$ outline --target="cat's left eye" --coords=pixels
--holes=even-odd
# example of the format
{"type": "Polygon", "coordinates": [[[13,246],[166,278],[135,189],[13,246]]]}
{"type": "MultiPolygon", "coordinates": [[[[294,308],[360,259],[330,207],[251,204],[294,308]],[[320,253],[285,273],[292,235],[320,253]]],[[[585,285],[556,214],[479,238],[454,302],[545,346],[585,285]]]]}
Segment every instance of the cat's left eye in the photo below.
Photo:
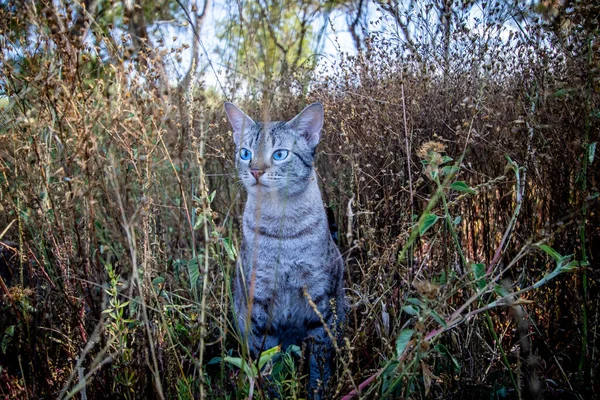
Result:
{"type": "Polygon", "coordinates": [[[288,155],[288,150],[280,149],[281,150],[276,150],[273,154],[273,159],[277,161],[280,161],[285,159],[288,155]]]}
{"type": "Polygon", "coordinates": [[[244,148],[243,147],[240,151],[240,157],[241,159],[246,161],[251,159],[252,157],[252,153],[248,150],[244,148]]]}

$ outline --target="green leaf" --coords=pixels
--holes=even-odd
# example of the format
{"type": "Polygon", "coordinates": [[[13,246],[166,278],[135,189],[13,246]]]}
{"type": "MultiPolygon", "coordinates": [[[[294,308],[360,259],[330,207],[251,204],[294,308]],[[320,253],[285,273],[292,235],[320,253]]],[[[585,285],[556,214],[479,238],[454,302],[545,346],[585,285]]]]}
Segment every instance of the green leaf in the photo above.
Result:
{"type": "Polygon", "coordinates": [[[570,260],[574,257],[574,253],[569,255],[564,256],[558,261],[557,266],[557,267],[561,267],[570,262],[570,260]]]}
{"type": "Polygon", "coordinates": [[[539,245],[538,247],[549,255],[554,259],[555,259],[557,263],[559,263],[563,257],[560,254],[550,247],[546,245],[539,245]]]}
{"type": "Polygon", "coordinates": [[[422,304],[421,300],[417,298],[410,298],[406,301],[412,304],[420,307],[422,304]]]}
{"type": "Polygon", "coordinates": [[[408,305],[401,308],[406,313],[413,316],[418,314],[419,310],[417,308],[410,305],[408,305]]]}
{"type": "Polygon", "coordinates": [[[216,190],[212,192],[208,197],[208,202],[211,203],[213,202],[216,192],[216,190]]]}
{"type": "MultiPolygon", "coordinates": [[[[175,330],[179,335],[183,335],[187,336],[189,333],[189,332],[185,325],[180,323],[177,323],[175,326],[175,330]]],[[[220,358],[219,359],[220,361],[220,358]]]]}
{"type": "Polygon", "coordinates": [[[451,189],[461,192],[465,193],[476,194],[476,191],[474,190],[470,187],[463,181],[455,181],[457,182],[453,182],[450,186],[451,189]]]}
{"type": "Polygon", "coordinates": [[[3,354],[6,354],[6,350],[13,338],[15,329],[15,325],[11,325],[6,328],[4,335],[0,344],[0,348],[3,354]]]}
{"type": "Polygon", "coordinates": [[[271,376],[274,380],[274,382],[281,382],[285,380],[286,378],[284,374],[284,362],[275,362],[272,367],[271,372],[271,376]]]}
{"type": "Polygon", "coordinates": [[[141,300],[139,297],[135,297],[131,302],[129,308],[130,315],[135,315],[137,312],[139,308],[140,302],[141,304],[141,300]]]}
{"type": "Polygon", "coordinates": [[[456,173],[461,169],[457,166],[451,165],[447,166],[444,166],[442,169],[442,175],[445,175],[443,176],[454,174],[456,173]]]}
{"type": "Polygon", "coordinates": [[[281,348],[280,345],[278,345],[261,353],[261,355],[259,361],[259,369],[260,369],[277,354],[279,353],[281,348]]]}
{"type": "Polygon", "coordinates": [[[454,158],[452,158],[448,156],[443,156],[442,159],[442,163],[446,163],[454,160],[452,159],[454,158]]]}
{"type": "Polygon", "coordinates": [[[254,364],[250,364],[242,359],[237,357],[233,357],[227,356],[223,360],[237,367],[245,373],[247,377],[256,378],[258,375],[258,370],[254,364]]]}
{"type": "Polygon", "coordinates": [[[461,367],[459,363],[455,357],[451,354],[445,345],[441,344],[437,344],[434,349],[440,353],[440,354],[445,355],[451,360],[453,365],[456,372],[460,372],[461,367]]]}
{"type": "Polygon", "coordinates": [[[198,257],[192,259],[187,263],[187,267],[190,281],[190,285],[191,289],[195,289],[200,276],[199,269],[199,265],[202,261],[202,256],[198,256],[198,257]]]}
{"type": "Polygon", "coordinates": [[[293,354],[299,357],[303,356],[302,355],[302,351],[300,347],[296,345],[291,345],[286,349],[286,353],[291,354],[293,354]]]}
{"type": "Polygon", "coordinates": [[[443,318],[433,310],[430,310],[430,313],[434,320],[439,324],[445,328],[446,326],[447,328],[447,324],[444,318],[443,318]]]}
{"type": "Polygon", "coordinates": [[[508,290],[503,286],[499,285],[495,285],[493,290],[494,290],[495,293],[501,297],[505,297],[509,295],[510,294],[508,290]]]}
{"type": "Polygon", "coordinates": [[[235,247],[234,247],[230,238],[223,238],[223,245],[227,253],[228,257],[231,261],[235,261],[237,257],[237,253],[235,247]]]}
{"type": "Polygon", "coordinates": [[[593,142],[588,145],[588,161],[590,165],[591,165],[594,159],[595,155],[596,146],[597,142],[593,142]]]}
{"type": "Polygon", "coordinates": [[[206,218],[205,219],[205,214],[201,213],[196,215],[196,221],[194,225],[193,230],[197,230],[202,227],[203,224],[206,218]]]}
{"type": "Polygon", "coordinates": [[[471,269],[476,280],[476,285],[479,290],[481,290],[485,288],[486,284],[485,277],[486,273],[486,269],[484,264],[480,263],[474,263],[471,265],[471,269]]]}
{"type": "Polygon", "coordinates": [[[551,95],[553,96],[551,97],[562,97],[567,96],[572,89],[562,88],[560,89],[559,89],[551,95]]]}
{"type": "Polygon", "coordinates": [[[506,161],[507,159],[508,164],[505,168],[505,170],[508,168],[513,170],[516,174],[518,171],[518,164],[513,161],[508,155],[505,155],[506,161]]]}
{"type": "Polygon", "coordinates": [[[397,356],[399,359],[404,352],[413,335],[414,331],[411,329],[406,329],[402,331],[401,331],[396,342],[396,348],[397,356]]]}
{"type": "MultiPolygon", "coordinates": [[[[399,361],[390,361],[384,369],[385,370],[381,373],[382,389],[382,394],[387,392],[391,385],[396,383],[396,379],[395,379],[397,371],[396,370],[399,364],[399,361]]],[[[400,386],[402,381],[400,381],[400,386]]]]}
{"type": "Polygon", "coordinates": [[[436,281],[441,285],[443,285],[447,283],[447,276],[446,271],[441,271],[440,275],[439,276],[436,281]]]}
{"type": "Polygon", "coordinates": [[[421,221],[419,225],[419,232],[421,236],[438,221],[439,217],[434,214],[430,213],[423,216],[425,217],[421,219],[421,221]]]}
{"type": "Polygon", "coordinates": [[[157,276],[152,280],[152,284],[155,286],[159,286],[161,284],[165,282],[165,278],[161,276],[157,276]]]}
{"type": "Polygon", "coordinates": [[[244,364],[244,363],[241,358],[237,357],[224,357],[226,358],[222,359],[230,364],[234,365],[240,369],[242,369],[242,364],[244,364]]]}
{"type": "Polygon", "coordinates": [[[575,260],[574,260],[565,265],[564,265],[560,267],[560,271],[561,273],[566,272],[570,272],[579,268],[582,267],[588,266],[590,264],[587,262],[582,262],[575,260]]]}

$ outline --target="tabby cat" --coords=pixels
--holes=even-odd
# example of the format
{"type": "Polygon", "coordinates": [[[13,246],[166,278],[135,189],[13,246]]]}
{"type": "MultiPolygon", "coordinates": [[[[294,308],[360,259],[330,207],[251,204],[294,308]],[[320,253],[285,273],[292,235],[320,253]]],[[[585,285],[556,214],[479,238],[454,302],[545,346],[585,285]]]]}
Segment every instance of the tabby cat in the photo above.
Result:
{"type": "Polygon", "coordinates": [[[243,216],[243,237],[234,285],[234,310],[241,333],[248,342],[254,359],[263,351],[281,344],[283,351],[290,345],[306,345],[310,353],[309,397],[317,399],[322,397],[331,373],[334,350],[331,338],[326,331],[324,322],[334,339],[339,335],[345,316],[343,281],[344,263],[330,233],[313,163],[315,148],[319,141],[324,115],[321,103],[311,104],[289,122],[256,123],[232,103],[225,103],[225,109],[233,130],[233,137],[236,147],[236,167],[240,178],[247,191],[247,199],[243,216]]]}

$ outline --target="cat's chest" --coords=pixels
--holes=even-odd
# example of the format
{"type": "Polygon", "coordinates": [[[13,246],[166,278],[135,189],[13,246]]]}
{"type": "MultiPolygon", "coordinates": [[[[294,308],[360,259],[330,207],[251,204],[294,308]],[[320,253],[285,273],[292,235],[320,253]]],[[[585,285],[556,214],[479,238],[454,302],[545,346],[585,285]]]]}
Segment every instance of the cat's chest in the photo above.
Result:
{"type": "Polygon", "coordinates": [[[254,208],[250,207],[245,210],[243,222],[243,233],[242,262],[249,279],[255,274],[257,281],[257,288],[282,293],[297,293],[304,288],[318,287],[322,281],[327,280],[331,264],[330,255],[328,251],[330,238],[327,222],[324,213],[319,209],[311,209],[304,206],[296,206],[279,212],[273,212],[263,207],[258,211],[254,208]]]}
{"type": "Polygon", "coordinates": [[[323,281],[327,280],[326,271],[323,267],[323,265],[312,265],[301,262],[294,262],[292,265],[281,273],[280,280],[283,286],[293,291],[297,290],[301,291],[305,289],[311,288],[323,281]]]}
{"type": "Polygon", "coordinates": [[[295,319],[300,315],[311,314],[310,307],[308,299],[314,300],[322,295],[321,294],[327,292],[331,282],[331,278],[327,275],[326,271],[322,268],[300,263],[287,270],[276,273],[271,281],[273,290],[270,295],[274,300],[273,305],[276,313],[283,317],[295,319]]]}
{"type": "Polygon", "coordinates": [[[331,272],[325,263],[319,262],[310,263],[305,260],[296,260],[289,258],[280,258],[269,263],[265,259],[256,262],[253,269],[246,270],[247,281],[252,281],[254,276],[255,288],[255,293],[262,297],[271,299],[273,306],[281,312],[292,309],[297,306],[307,305],[307,295],[314,299],[324,292],[327,292],[332,280],[331,272]]]}
{"type": "Polygon", "coordinates": [[[289,256],[267,257],[265,256],[251,264],[253,268],[247,268],[246,273],[251,280],[253,275],[255,275],[257,288],[271,292],[286,293],[295,293],[300,292],[305,288],[313,288],[321,286],[322,282],[327,281],[330,272],[323,260],[319,257],[299,258],[289,256]]]}
{"type": "Polygon", "coordinates": [[[326,224],[315,218],[306,217],[307,219],[294,223],[287,222],[279,224],[245,223],[243,229],[243,251],[247,261],[253,264],[260,265],[282,266],[303,261],[310,264],[321,263],[329,237],[326,224]]]}

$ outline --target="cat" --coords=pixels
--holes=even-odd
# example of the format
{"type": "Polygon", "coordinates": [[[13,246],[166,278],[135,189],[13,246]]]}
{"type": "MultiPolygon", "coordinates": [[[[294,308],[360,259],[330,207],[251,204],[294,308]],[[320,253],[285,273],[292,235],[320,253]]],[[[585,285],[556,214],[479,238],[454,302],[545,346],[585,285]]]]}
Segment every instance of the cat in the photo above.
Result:
{"type": "Polygon", "coordinates": [[[247,340],[254,360],[263,351],[280,345],[283,351],[289,346],[307,344],[309,352],[309,398],[321,399],[331,373],[335,341],[339,337],[345,318],[345,306],[343,285],[344,263],[340,253],[331,236],[313,162],[323,123],[324,111],[320,103],[311,104],[289,122],[256,123],[232,103],[225,103],[224,107],[232,128],[236,151],[235,162],[239,177],[247,193],[242,225],[242,241],[234,284],[234,310],[242,337],[247,340]],[[316,313],[308,298],[313,302],[321,316],[316,313]],[[331,336],[327,332],[321,319],[325,322],[331,336]]]}

